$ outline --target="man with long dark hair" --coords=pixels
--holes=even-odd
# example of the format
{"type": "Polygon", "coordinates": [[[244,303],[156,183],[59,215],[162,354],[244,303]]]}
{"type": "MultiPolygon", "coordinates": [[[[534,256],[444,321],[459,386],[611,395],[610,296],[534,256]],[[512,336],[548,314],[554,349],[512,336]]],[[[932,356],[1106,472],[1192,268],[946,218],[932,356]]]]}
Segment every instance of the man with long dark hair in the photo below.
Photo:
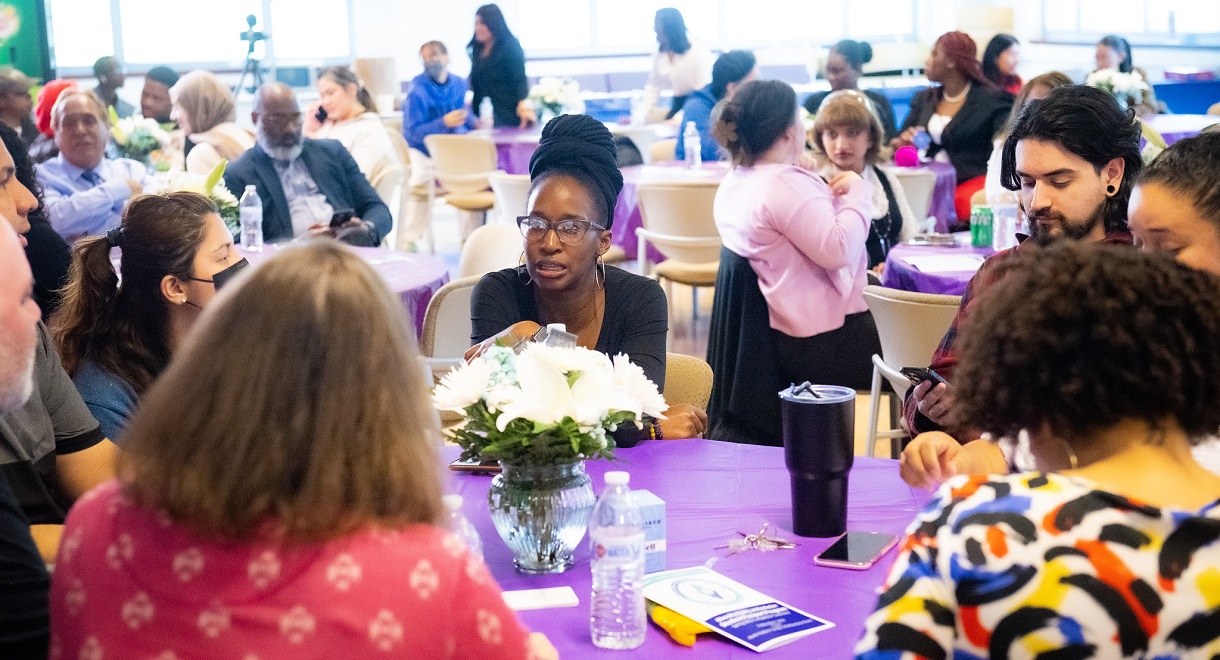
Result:
{"type": "MultiPolygon", "coordinates": [[[[1139,149],[1140,129],[1132,110],[1123,110],[1109,93],[1085,85],[1056,88],[1045,99],[1028,103],[1017,118],[1003,146],[1001,180],[1006,189],[1016,191],[1030,227],[1029,243],[1044,245],[1061,239],[1130,244],[1132,240],[1127,228],[1127,209],[1132,187],[1142,165],[1139,149]]],[[[990,462],[1000,458],[989,443],[969,443],[965,452],[953,438],[967,443],[977,437],[968,429],[957,428],[953,420],[952,387],[970,384],[947,385],[926,381],[909,390],[903,411],[911,434],[948,430],[954,437],[939,432],[914,439],[903,454],[903,475],[914,485],[938,483],[955,471],[985,472],[996,463],[970,463],[974,457],[990,462]]],[[[931,368],[950,383],[957,361],[956,340],[977,299],[998,280],[1002,265],[1021,254],[1023,245],[990,257],[968,284],[956,317],[933,357],[931,368]]]]}

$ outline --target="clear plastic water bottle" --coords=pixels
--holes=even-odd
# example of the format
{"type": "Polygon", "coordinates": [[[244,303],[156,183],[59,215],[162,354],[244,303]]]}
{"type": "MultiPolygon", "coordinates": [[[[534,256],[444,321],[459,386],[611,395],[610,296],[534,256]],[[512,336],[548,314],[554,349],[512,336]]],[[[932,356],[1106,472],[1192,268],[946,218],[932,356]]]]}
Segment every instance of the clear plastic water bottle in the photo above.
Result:
{"type": "Polygon", "coordinates": [[[566,325],[562,323],[551,323],[538,333],[537,341],[548,346],[563,348],[574,348],[577,346],[578,336],[566,331],[566,325]]]}
{"type": "Polygon", "coordinates": [[[247,185],[239,202],[240,224],[240,243],[246,249],[252,251],[263,251],[263,232],[262,228],[263,216],[262,204],[255,185],[247,185]]]}
{"type": "Polygon", "coordinates": [[[486,128],[492,128],[494,125],[494,109],[490,97],[484,97],[481,102],[479,108],[479,118],[481,127],[486,128]]]}
{"type": "Polygon", "coordinates": [[[912,138],[912,143],[917,149],[921,161],[926,160],[926,154],[932,143],[932,139],[929,133],[922,127],[917,127],[914,135],[912,138]]]}
{"type": "Polygon", "coordinates": [[[455,494],[444,495],[442,499],[448,511],[448,527],[466,546],[469,551],[481,559],[483,558],[483,548],[481,539],[473,525],[464,515],[462,508],[463,504],[463,496],[455,494]]]}
{"type": "Polygon", "coordinates": [[[643,644],[647,630],[643,583],[645,563],[643,517],[628,487],[629,477],[628,472],[612,471],[605,474],[605,487],[592,512],[589,529],[592,558],[591,636],[595,646],[611,649],[633,649],[643,644]]]}
{"type": "Polygon", "coordinates": [[[683,147],[685,154],[685,162],[687,167],[691,169],[697,169],[701,168],[702,161],[701,154],[701,138],[698,130],[693,121],[688,121],[686,124],[683,137],[683,147]]]}

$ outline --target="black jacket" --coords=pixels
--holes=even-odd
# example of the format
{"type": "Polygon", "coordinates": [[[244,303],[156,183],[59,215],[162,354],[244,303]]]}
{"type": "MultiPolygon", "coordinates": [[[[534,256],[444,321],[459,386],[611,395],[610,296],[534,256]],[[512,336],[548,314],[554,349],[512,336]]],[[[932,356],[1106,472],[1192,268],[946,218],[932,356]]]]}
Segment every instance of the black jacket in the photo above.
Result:
{"type": "Polygon", "coordinates": [[[486,57],[471,55],[472,67],[469,78],[470,88],[473,95],[472,108],[477,117],[483,97],[491,97],[495,126],[519,126],[519,119],[516,112],[518,103],[529,95],[529,89],[525,69],[525,55],[518,41],[514,38],[503,42],[497,42],[486,57]]]}
{"type": "MultiPolygon", "coordinates": [[[[945,150],[956,171],[958,184],[986,174],[988,160],[991,154],[994,139],[1004,125],[1011,110],[1014,97],[1007,93],[975,83],[970,89],[962,106],[945,127],[940,145],[933,144],[926,153],[929,158],[934,157],[941,148],[945,150]]],[[[938,85],[921,91],[912,98],[910,110],[900,130],[912,127],[926,127],[941,98],[941,89],[938,85]]]]}

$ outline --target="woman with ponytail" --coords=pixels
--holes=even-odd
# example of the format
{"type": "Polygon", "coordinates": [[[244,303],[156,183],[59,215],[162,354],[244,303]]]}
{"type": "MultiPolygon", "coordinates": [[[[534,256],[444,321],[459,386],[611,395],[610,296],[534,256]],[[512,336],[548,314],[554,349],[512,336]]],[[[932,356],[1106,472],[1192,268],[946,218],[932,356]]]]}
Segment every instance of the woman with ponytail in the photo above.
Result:
{"type": "Polygon", "coordinates": [[[361,80],[345,66],[332,66],[323,70],[318,76],[319,106],[306,117],[308,123],[318,122],[312,131],[307,131],[312,139],[336,139],[349,151],[367,180],[381,193],[384,201],[389,201],[378,186],[387,168],[401,164],[394,147],[378,113],[376,104],[361,80]]]}
{"type": "Polygon", "coordinates": [[[107,437],[117,442],[138,399],[166,367],[170,357],[218,289],[248,262],[234,249],[232,237],[209,197],[193,193],[176,192],[138,197],[129,205],[119,226],[102,236],[86,237],[77,242],[60,309],[51,319],[52,334],[66,369],[107,437]],[[117,273],[109,256],[113,246],[122,249],[121,267],[117,273]]]}

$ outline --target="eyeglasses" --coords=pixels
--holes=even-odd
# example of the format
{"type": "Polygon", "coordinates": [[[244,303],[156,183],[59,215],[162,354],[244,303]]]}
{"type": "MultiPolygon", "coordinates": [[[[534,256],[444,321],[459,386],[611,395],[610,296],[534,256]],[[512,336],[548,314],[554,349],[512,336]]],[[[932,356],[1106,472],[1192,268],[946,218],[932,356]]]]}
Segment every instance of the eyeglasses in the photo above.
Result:
{"type": "Polygon", "coordinates": [[[578,242],[584,238],[591,227],[603,232],[606,228],[586,220],[567,219],[552,225],[541,218],[530,216],[519,216],[516,221],[523,237],[529,242],[539,242],[545,239],[548,232],[554,230],[561,243],[569,244],[578,242]]]}

